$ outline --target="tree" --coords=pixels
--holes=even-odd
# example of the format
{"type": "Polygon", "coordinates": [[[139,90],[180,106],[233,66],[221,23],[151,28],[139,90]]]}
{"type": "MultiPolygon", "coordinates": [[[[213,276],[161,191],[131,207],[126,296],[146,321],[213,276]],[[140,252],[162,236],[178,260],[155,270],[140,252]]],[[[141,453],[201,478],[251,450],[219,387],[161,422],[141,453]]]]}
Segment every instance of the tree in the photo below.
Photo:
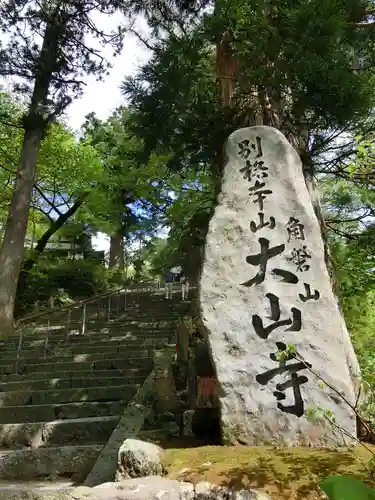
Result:
{"type": "Polygon", "coordinates": [[[45,232],[38,240],[34,250],[22,267],[24,271],[30,270],[35,261],[44,250],[50,238],[69,220],[77,214],[84,204],[88,205],[82,216],[83,223],[92,198],[97,199],[98,192],[105,176],[101,163],[100,158],[94,148],[84,141],[78,141],[67,127],[56,122],[49,129],[48,133],[42,142],[38,162],[38,176],[35,183],[31,209],[37,210],[48,219],[48,226],[45,232]]]}
{"type": "MultiPolygon", "coordinates": [[[[137,134],[144,140],[146,153],[162,150],[171,152],[169,166],[176,168],[197,168],[210,166],[216,195],[220,188],[224,161],[222,146],[227,136],[237,128],[257,124],[272,125],[283,132],[300,155],[306,182],[316,214],[320,222],[326,249],[326,259],[329,266],[326,228],[316,189],[315,160],[331,147],[333,139],[344,130],[354,135],[368,126],[374,131],[373,123],[369,124],[367,119],[373,107],[374,99],[372,64],[374,54],[373,31],[366,22],[371,14],[371,2],[347,0],[343,2],[331,0],[323,5],[317,0],[310,2],[255,2],[251,0],[216,1],[213,11],[200,16],[200,20],[192,28],[175,23],[175,29],[171,31],[169,19],[163,25],[169,35],[161,39],[151,39],[144,42],[153,50],[153,57],[134,78],[125,79],[122,92],[130,99],[131,109],[138,115],[134,125],[137,134]]],[[[330,169],[337,160],[330,158],[330,169]]]]}
{"type": "Polygon", "coordinates": [[[156,231],[163,222],[164,213],[166,208],[171,202],[169,193],[177,186],[180,180],[179,176],[168,172],[165,165],[166,161],[165,155],[151,155],[144,164],[137,163],[136,159],[143,147],[142,143],[131,133],[129,126],[130,116],[129,111],[124,108],[119,108],[104,122],[97,119],[94,114],[88,116],[84,128],[86,140],[95,148],[102,160],[103,168],[107,174],[101,190],[106,193],[107,200],[101,207],[100,216],[97,210],[93,209],[96,219],[96,223],[110,233],[110,267],[124,269],[124,237],[129,243],[132,233],[134,238],[138,238],[144,234],[150,235],[156,231]]]}
{"type": "Polygon", "coordinates": [[[19,165],[0,252],[0,331],[2,336],[7,336],[13,327],[13,313],[18,277],[21,266],[30,205],[35,177],[35,172],[38,154],[42,140],[50,124],[82,90],[84,74],[95,74],[101,79],[107,70],[107,64],[98,51],[86,44],[87,35],[91,34],[103,44],[111,43],[116,53],[121,48],[122,30],[107,35],[95,25],[90,16],[94,12],[112,13],[121,6],[121,2],[116,0],[106,0],[99,3],[93,0],[45,0],[38,2],[27,0],[16,1],[8,0],[0,5],[0,31],[10,34],[10,42],[0,50],[0,74],[16,76],[22,80],[18,88],[31,97],[27,112],[21,117],[24,133],[19,165]],[[41,35],[42,43],[37,42],[41,35]]]}
{"type": "MultiPolygon", "coordinates": [[[[84,141],[78,141],[73,134],[64,124],[55,122],[50,126],[41,144],[38,159],[38,175],[34,182],[28,234],[36,245],[32,244],[33,250],[23,265],[23,271],[29,271],[38,257],[42,253],[51,236],[78,212],[85,201],[88,201],[93,192],[97,193],[99,181],[102,181],[103,171],[102,166],[95,150],[84,141]],[[38,227],[38,237],[35,231],[36,223],[38,227]]],[[[4,182],[4,188],[1,201],[4,207],[10,203],[13,180],[18,164],[23,134],[22,128],[14,125],[18,117],[22,116],[23,106],[11,95],[4,92],[0,97],[1,114],[0,131],[3,146],[0,151],[0,169],[4,182]]],[[[7,214],[3,211],[4,220],[7,214]]]]}

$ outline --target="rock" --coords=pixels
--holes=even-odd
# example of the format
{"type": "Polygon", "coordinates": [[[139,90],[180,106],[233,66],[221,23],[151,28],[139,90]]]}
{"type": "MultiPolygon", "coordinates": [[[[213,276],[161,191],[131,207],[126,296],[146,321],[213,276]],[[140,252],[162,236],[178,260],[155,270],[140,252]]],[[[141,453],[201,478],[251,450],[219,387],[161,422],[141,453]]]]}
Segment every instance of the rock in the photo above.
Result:
{"type": "Polygon", "coordinates": [[[248,490],[244,489],[240,490],[235,490],[229,489],[225,487],[222,487],[203,481],[196,484],[195,489],[195,500],[270,500],[270,497],[260,492],[253,490],[248,490]]]}
{"type": "Polygon", "coordinates": [[[154,384],[155,406],[157,413],[173,412],[178,409],[179,405],[175,383],[172,368],[172,354],[167,351],[156,351],[154,355],[154,371],[155,375],[154,384]]]}
{"type": "Polygon", "coordinates": [[[168,436],[179,436],[180,434],[180,429],[177,423],[169,421],[170,422],[163,422],[161,426],[161,428],[167,435],[168,436]]]}
{"type": "Polygon", "coordinates": [[[199,287],[201,316],[214,365],[216,369],[221,410],[221,427],[226,440],[255,445],[262,444],[307,445],[320,446],[342,444],[342,437],[326,422],[318,425],[306,416],[305,410],[319,407],[334,412],[337,424],[350,436],[356,435],[355,416],[346,403],[329,386],[322,390],[318,380],[300,360],[305,360],[316,373],[354,404],[360,371],[351,342],[330,285],[319,224],[304,180],[300,157],[280,132],[270,127],[252,127],[238,130],[229,137],[226,151],[228,160],[224,171],[222,188],[215,211],[210,223],[205,246],[205,258],[199,287]],[[276,352],[290,344],[295,345],[299,361],[292,362],[293,352],[283,364],[276,359],[276,352]]]}
{"type": "Polygon", "coordinates": [[[185,410],[183,414],[183,435],[186,436],[192,436],[194,435],[192,429],[192,422],[195,410],[185,410]]]}
{"type": "Polygon", "coordinates": [[[171,422],[175,421],[175,417],[173,413],[171,412],[168,412],[161,414],[158,416],[158,420],[161,422],[171,422]]]}
{"type": "Polygon", "coordinates": [[[140,479],[125,480],[120,483],[107,483],[94,488],[91,493],[90,500],[181,500],[194,500],[194,486],[190,483],[186,483],[155,476],[151,476],[140,479]]]}
{"type": "Polygon", "coordinates": [[[113,479],[116,472],[118,453],[119,448],[126,438],[137,436],[148,416],[152,415],[152,406],[153,398],[152,394],[154,385],[154,374],[152,371],[134,397],[126,407],[116,427],[113,431],[107,443],[104,447],[99,457],[84,482],[85,486],[93,487],[105,481],[109,481],[113,479]]]}
{"type": "Polygon", "coordinates": [[[172,413],[168,412],[159,416],[158,415],[157,423],[159,427],[160,425],[160,429],[166,432],[167,436],[175,436],[180,435],[180,429],[176,421],[176,416],[172,413]]]}
{"type": "Polygon", "coordinates": [[[194,487],[191,483],[178,481],[156,476],[126,480],[119,482],[110,482],[99,485],[93,488],[86,487],[68,488],[64,490],[56,491],[52,488],[24,489],[15,487],[7,490],[4,497],[0,488],[0,500],[40,500],[270,500],[268,496],[253,490],[242,490],[236,491],[203,482],[199,483],[194,487]]]}
{"type": "Polygon", "coordinates": [[[159,475],[163,473],[162,457],[164,452],[164,450],[157,445],[135,439],[126,439],[118,451],[118,468],[116,474],[116,482],[125,479],[155,475],[159,475]]]}
{"type": "Polygon", "coordinates": [[[1,480],[18,481],[31,481],[34,479],[44,477],[71,477],[73,481],[81,481],[92,468],[103,447],[102,445],[78,445],[76,446],[46,447],[41,447],[33,449],[11,450],[2,450],[0,457],[0,476],[1,480]]]}
{"type": "Polygon", "coordinates": [[[241,489],[243,490],[233,491],[231,496],[231,500],[271,500],[269,496],[261,492],[259,492],[255,490],[249,490],[241,489]]]}

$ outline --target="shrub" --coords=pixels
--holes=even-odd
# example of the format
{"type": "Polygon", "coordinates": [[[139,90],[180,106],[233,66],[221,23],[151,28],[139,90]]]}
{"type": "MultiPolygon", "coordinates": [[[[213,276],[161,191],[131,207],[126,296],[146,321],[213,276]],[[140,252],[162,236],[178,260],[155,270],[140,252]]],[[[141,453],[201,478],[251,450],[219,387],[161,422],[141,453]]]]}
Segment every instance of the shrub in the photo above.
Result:
{"type": "Polygon", "coordinates": [[[82,260],[68,260],[58,259],[51,260],[45,257],[31,270],[24,286],[18,290],[16,309],[16,315],[21,316],[30,312],[35,302],[38,302],[41,307],[48,307],[48,303],[49,297],[56,297],[62,294],[62,288],[65,295],[74,300],[81,300],[107,291],[109,286],[108,272],[104,266],[94,262],[82,260]]]}

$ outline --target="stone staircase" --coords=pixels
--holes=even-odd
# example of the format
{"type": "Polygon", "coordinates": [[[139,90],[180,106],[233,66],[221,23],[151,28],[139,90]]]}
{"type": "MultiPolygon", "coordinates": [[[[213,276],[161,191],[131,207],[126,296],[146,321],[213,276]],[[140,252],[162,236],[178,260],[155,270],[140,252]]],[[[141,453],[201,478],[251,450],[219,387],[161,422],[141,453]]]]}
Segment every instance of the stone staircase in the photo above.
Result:
{"type": "Polygon", "coordinates": [[[125,408],[153,368],[153,355],[155,348],[160,348],[172,340],[176,330],[176,321],[188,309],[188,302],[181,302],[179,293],[168,302],[162,293],[148,292],[120,294],[74,308],[48,314],[32,325],[24,325],[22,342],[17,338],[7,340],[0,347],[0,480],[26,480],[42,478],[66,478],[80,482],[90,472],[125,408]]]}

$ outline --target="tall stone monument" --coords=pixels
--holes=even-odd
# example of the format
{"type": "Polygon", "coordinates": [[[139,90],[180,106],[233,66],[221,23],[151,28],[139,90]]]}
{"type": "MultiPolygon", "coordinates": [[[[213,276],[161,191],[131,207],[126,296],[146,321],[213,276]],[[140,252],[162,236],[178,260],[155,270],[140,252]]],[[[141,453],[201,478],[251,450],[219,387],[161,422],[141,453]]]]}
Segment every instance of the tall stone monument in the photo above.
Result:
{"type": "Polygon", "coordinates": [[[324,257],[324,249],[319,225],[304,180],[300,158],[284,136],[274,128],[262,126],[237,130],[229,137],[226,149],[227,161],[224,173],[222,188],[206,239],[205,256],[199,294],[202,319],[218,379],[222,431],[225,438],[253,445],[268,444],[320,446],[343,443],[342,432],[329,425],[318,425],[312,422],[308,410],[320,408],[333,411],[338,425],[350,436],[356,434],[356,416],[333,389],[323,385],[312,372],[317,374],[354,404],[360,375],[359,366],[349,336],[332,291],[324,257]],[[280,359],[278,353],[293,344],[298,355],[289,354],[288,359],[280,359]]]}

